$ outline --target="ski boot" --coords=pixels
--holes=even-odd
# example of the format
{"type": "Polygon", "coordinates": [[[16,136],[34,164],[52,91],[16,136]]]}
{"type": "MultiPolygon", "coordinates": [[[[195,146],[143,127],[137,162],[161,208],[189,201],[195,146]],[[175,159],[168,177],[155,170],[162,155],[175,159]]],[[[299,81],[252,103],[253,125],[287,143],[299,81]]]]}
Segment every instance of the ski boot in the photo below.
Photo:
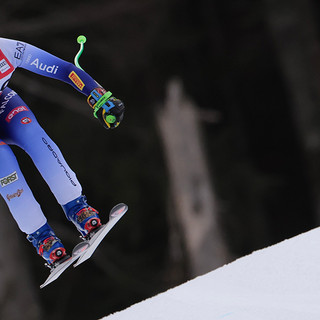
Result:
{"type": "Polygon", "coordinates": [[[33,233],[28,235],[27,238],[33,245],[36,249],[39,255],[47,261],[46,266],[51,269],[56,263],[66,256],[66,250],[61,242],[56,236],[54,232],[47,222],[46,224],[33,233]]]}
{"type": "Polygon", "coordinates": [[[74,223],[80,233],[83,239],[86,240],[90,238],[90,233],[101,226],[101,221],[98,214],[98,211],[93,208],[87,204],[86,196],[81,195],[81,196],[72,201],[62,206],[66,216],[68,220],[74,223]]]}

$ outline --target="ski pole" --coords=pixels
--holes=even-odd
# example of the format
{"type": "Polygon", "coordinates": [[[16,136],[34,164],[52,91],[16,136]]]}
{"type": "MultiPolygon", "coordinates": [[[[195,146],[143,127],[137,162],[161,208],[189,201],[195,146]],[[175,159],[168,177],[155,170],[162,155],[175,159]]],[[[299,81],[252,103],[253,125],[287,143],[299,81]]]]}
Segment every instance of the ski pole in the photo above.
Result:
{"type": "Polygon", "coordinates": [[[74,59],[74,62],[76,66],[82,70],[83,70],[79,63],[79,59],[84,49],[84,44],[86,41],[87,40],[85,36],[84,35],[80,35],[79,37],[78,35],[77,41],[79,45],[80,43],[80,48],[74,59]]]}
{"type": "MultiPolygon", "coordinates": [[[[97,112],[104,104],[103,116],[105,120],[106,123],[111,124],[117,121],[115,116],[111,114],[107,114],[108,111],[114,107],[114,106],[113,102],[108,108],[105,104],[113,94],[109,91],[104,94],[104,95],[100,96],[98,92],[96,96],[99,97],[99,98],[93,108],[94,108],[94,117],[97,118],[97,112]]],[[[84,48],[84,43],[85,43],[87,39],[84,35],[80,35],[79,37],[78,35],[77,41],[80,45],[80,48],[74,59],[74,62],[76,66],[82,70],[83,70],[79,63],[79,59],[83,52],[84,48]]]]}

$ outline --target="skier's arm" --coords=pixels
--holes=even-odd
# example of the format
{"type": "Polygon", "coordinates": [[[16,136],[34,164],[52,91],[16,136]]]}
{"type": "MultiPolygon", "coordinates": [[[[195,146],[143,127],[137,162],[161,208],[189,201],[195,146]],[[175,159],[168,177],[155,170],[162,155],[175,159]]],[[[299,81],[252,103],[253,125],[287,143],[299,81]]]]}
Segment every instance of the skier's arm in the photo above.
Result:
{"type": "Polygon", "coordinates": [[[71,85],[80,92],[87,96],[89,105],[94,109],[94,114],[106,128],[113,128],[118,126],[123,118],[124,110],[124,105],[120,100],[113,97],[106,92],[89,74],[74,65],[30,44],[26,44],[20,67],[38,74],[63,81],[71,85]]]}
{"type": "Polygon", "coordinates": [[[21,65],[20,67],[41,75],[44,76],[57,79],[65,82],[71,85],[80,92],[88,96],[93,89],[99,86],[93,78],[85,72],[78,68],[74,65],[55,56],[49,53],[30,44],[26,44],[21,65]]]}

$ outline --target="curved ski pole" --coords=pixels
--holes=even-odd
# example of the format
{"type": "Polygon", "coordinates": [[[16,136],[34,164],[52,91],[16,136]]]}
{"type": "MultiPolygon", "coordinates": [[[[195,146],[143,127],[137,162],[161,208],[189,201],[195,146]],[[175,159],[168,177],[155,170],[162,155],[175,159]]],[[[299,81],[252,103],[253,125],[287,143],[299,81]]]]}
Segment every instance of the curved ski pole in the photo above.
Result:
{"type": "Polygon", "coordinates": [[[80,45],[80,48],[74,59],[74,62],[76,66],[82,70],[83,70],[79,63],[79,59],[83,52],[84,48],[84,44],[86,41],[87,40],[85,36],[84,35],[80,35],[79,37],[78,35],[77,41],[80,45]]]}

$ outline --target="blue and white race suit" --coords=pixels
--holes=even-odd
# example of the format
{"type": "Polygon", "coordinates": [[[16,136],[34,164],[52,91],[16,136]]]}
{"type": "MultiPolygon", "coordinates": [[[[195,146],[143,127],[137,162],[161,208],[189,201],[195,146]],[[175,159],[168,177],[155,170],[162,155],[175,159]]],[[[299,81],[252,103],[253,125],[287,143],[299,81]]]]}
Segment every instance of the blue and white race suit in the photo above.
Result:
{"type": "Polygon", "coordinates": [[[91,76],[71,63],[65,61],[45,51],[26,43],[10,39],[0,38],[0,193],[6,202],[12,215],[23,232],[30,234],[34,232],[47,222],[39,204],[35,199],[20,169],[16,158],[9,145],[15,145],[24,149],[31,158],[57,200],[59,204],[63,205],[82,195],[82,188],[75,174],[68,165],[56,144],[50,138],[38,123],[30,108],[19,96],[16,92],[7,86],[14,71],[18,68],[22,68],[44,76],[57,79],[70,84],[77,90],[87,96],[95,88],[99,86],[91,76]]]}

